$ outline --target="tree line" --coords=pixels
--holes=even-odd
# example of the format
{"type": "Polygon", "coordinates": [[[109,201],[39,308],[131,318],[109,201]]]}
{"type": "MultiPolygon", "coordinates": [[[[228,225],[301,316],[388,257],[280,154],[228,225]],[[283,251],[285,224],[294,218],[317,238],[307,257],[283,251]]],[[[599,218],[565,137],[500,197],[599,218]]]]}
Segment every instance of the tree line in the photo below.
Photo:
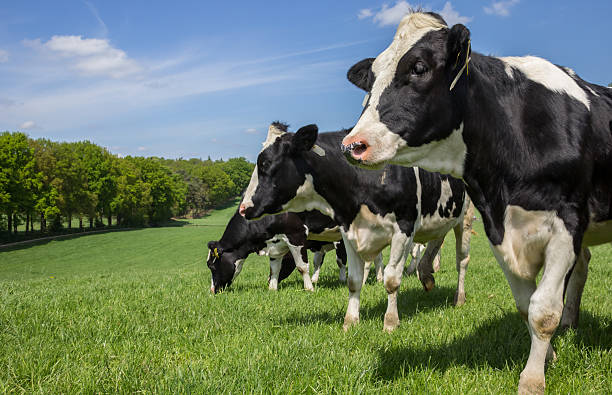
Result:
{"type": "Polygon", "coordinates": [[[76,219],[79,228],[92,227],[110,226],[114,217],[116,225],[123,226],[159,225],[174,216],[200,216],[206,211],[220,205],[241,194],[248,184],[254,165],[241,157],[227,160],[169,159],[154,157],[120,157],[89,141],[69,142],[56,142],[45,139],[33,139],[20,132],[5,132],[0,135],[0,232],[7,234],[17,234],[17,226],[25,224],[25,233],[33,231],[35,221],[39,226],[41,232],[57,232],[64,227],[71,228],[76,219]]]}

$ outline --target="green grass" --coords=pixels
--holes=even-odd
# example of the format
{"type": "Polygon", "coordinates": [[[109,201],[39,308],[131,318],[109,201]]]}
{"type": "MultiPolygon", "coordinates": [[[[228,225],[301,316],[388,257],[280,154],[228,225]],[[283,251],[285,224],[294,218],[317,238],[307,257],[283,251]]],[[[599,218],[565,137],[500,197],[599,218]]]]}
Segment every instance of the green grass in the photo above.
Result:
{"type": "MultiPolygon", "coordinates": [[[[231,290],[215,296],[209,294],[210,274],[203,261],[206,254],[206,241],[219,238],[235,207],[231,207],[199,220],[185,221],[185,225],[89,235],[0,251],[0,392],[72,393],[77,392],[187,392],[346,393],[391,391],[417,393],[516,393],[517,380],[529,353],[528,332],[516,311],[509,288],[490,251],[480,221],[472,245],[472,258],[466,279],[467,303],[459,309],[452,306],[456,278],[452,234],[445,244],[441,271],[436,274],[436,289],[426,294],[415,277],[403,278],[399,300],[401,325],[393,334],[382,333],[382,321],[386,305],[386,291],[371,278],[362,293],[361,323],[346,334],[341,330],[348,294],[345,286],[338,284],[334,253],[329,253],[315,294],[303,292],[301,279],[296,273],[282,283],[278,292],[267,291],[268,262],[265,257],[250,256],[231,290]]],[[[554,337],[558,360],[547,369],[547,390],[551,393],[612,393],[612,247],[594,247],[588,283],[584,295],[579,329],[554,337]]]]}

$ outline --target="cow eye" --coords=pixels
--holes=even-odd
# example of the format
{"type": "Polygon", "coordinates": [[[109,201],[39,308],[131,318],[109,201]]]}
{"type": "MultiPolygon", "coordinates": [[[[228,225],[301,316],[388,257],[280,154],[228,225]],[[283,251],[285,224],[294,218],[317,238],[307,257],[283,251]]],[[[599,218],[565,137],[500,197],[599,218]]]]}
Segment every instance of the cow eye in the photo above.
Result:
{"type": "Polygon", "coordinates": [[[265,171],[269,166],[270,165],[270,161],[268,160],[263,160],[261,163],[260,169],[265,171]]]}
{"type": "Polygon", "coordinates": [[[424,62],[420,61],[417,61],[413,66],[412,70],[412,74],[415,75],[420,75],[424,74],[427,70],[427,67],[424,62]]]}

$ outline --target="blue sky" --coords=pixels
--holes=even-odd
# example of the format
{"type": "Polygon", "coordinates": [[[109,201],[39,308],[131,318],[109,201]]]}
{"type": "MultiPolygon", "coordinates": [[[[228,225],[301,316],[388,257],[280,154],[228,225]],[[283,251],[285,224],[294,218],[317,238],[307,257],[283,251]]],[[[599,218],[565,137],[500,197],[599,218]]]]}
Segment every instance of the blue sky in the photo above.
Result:
{"type": "Polygon", "coordinates": [[[23,1],[4,2],[0,15],[0,130],[23,131],[34,137],[44,137],[60,141],[90,140],[120,155],[219,158],[242,156],[254,161],[271,121],[280,120],[290,123],[292,131],[308,123],[317,123],[321,130],[335,130],[353,125],[359,117],[363,93],[345,79],[347,68],[363,58],[376,56],[390,43],[400,17],[410,5],[442,12],[449,22],[464,22],[472,31],[472,44],[475,51],[498,56],[537,55],[574,69],[583,79],[604,85],[612,82],[612,31],[610,27],[612,1],[606,0],[584,2],[568,1],[426,1],[421,3],[401,1],[238,1],[228,2],[196,1],[163,2],[141,1],[23,1]]]}

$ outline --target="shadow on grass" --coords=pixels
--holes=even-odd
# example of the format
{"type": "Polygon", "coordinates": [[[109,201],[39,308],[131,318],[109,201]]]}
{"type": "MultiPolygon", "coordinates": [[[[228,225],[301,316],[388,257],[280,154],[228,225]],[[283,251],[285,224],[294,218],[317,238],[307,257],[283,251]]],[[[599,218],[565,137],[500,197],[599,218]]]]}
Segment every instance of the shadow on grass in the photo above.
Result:
{"type": "MultiPolygon", "coordinates": [[[[426,311],[435,310],[441,308],[454,308],[452,304],[455,290],[454,288],[446,287],[436,287],[431,291],[426,293],[420,287],[401,290],[399,297],[398,304],[398,309],[400,321],[408,319],[414,315],[426,311]]],[[[326,312],[300,311],[281,318],[282,324],[302,324],[306,322],[322,322],[328,324],[335,324],[342,325],[345,313],[344,309],[333,313],[326,312]]],[[[383,320],[387,307],[387,297],[380,298],[374,304],[370,303],[364,303],[363,294],[362,292],[362,304],[360,310],[360,316],[362,320],[379,319],[382,327],[383,320]]],[[[373,283],[372,286],[378,286],[382,287],[382,284],[373,283]]],[[[347,287],[344,284],[338,283],[339,287],[347,287]]]]}
{"type": "MultiPolygon", "coordinates": [[[[530,340],[527,329],[518,313],[513,312],[496,319],[488,320],[464,336],[457,338],[446,344],[433,347],[416,347],[406,346],[379,350],[379,363],[376,369],[375,377],[380,380],[387,381],[393,381],[412,369],[418,369],[429,368],[444,372],[450,368],[462,365],[470,367],[489,366],[496,369],[505,369],[518,365],[521,370],[528,358],[530,347],[530,340]]],[[[580,348],[590,348],[610,352],[612,348],[612,341],[610,335],[612,327],[603,323],[605,320],[600,317],[594,316],[588,312],[582,312],[579,327],[571,339],[580,348]]],[[[564,336],[564,334],[557,332],[556,336],[564,336]]]]}

